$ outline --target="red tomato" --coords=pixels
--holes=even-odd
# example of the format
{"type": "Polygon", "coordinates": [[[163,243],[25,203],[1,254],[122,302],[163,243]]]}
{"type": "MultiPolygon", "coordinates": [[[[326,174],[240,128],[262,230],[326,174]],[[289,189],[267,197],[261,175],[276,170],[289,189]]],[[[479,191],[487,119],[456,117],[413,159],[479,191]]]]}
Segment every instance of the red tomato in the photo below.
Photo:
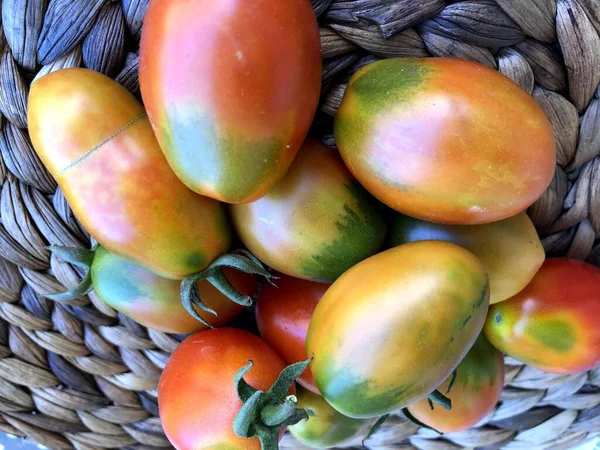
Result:
{"type": "MultiPolygon", "coordinates": [[[[274,348],[287,364],[292,364],[306,359],[305,343],[310,321],[317,304],[330,285],[295,278],[277,274],[280,278],[275,281],[275,286],[266,283],[256,304],[256,315],[259,331],[264,340],[274,348]]],[[[307,369],[297,381],[302,385],[315,393],[319,393],[310,370],[307,369]]]]}
{"type": "MultiPolygon", "coordinates": [[[[243,378],[253,387],[266,392],[275,381],[285,365],[278,355],[261,339],[245,331],[231,328],[222,328],[217,330],[200,331],[186,339],[171,356],[160,379],[158,390],[158,396],[160,416],[165,433],[172,444],[179,450],[261,450],[261,445],[258,438],[242,438],[235,434],[232,424],[242,405],[235,390],[234,377],[239,370],[248,364],[249,359],[255,364],[243,378]]],[[[291,387],[290,393],[295,394],[295,387],[291,387]]]]}
{"type": "Polygon", "coordinates": [[[600,365],[600,328],[597,323],[600,316],[600,269],[580,261],[563,258],[547,260],[527,287],[507,301],[491,305],[484,330],[491,343],[506,354],[525,363],[549,372],[569,374],[587,371],[600,365]]]}
{"type": "Polygon", "coordinates": [[[246,203],[262,197],[288,170],[311,125],[319,99],[322,65],[318,25],[309,0],[152,0],[149,5],[143,30],[140,54],[140,82],[143,98],[159,142],[174,171],[185,184],[198,193],[229,203],[246,203]]]}

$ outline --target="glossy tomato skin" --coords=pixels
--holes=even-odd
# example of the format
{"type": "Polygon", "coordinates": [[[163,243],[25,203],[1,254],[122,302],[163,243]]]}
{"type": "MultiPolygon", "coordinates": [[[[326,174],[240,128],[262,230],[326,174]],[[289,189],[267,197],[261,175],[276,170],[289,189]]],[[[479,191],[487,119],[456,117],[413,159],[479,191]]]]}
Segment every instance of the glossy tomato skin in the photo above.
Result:
{"type": "Polygon", "coordinates": [[[409,411],[415,418],[442,433],[457,432],[469,429],[485,418],[494,408],[499,400],[504,384],[505,367],[502,353],[495,349],[482,334],[457,368],[457,375],[451,390],[447,394],[451,376],[437,389],[452,400],[452,409],[448,410],[436,405],[432,410],[426,398],[409,405],[409,411]]]}
{"type": "Polygon", "coordinates": [[[558,258],[547,260],[527,287],[509,300],[491,306],[485,326],[485,333],[494,346],[508,355],[534,367],[549,372],[564,374],[572,374],[586,371],[600,365],[600,329],[597,322],[600,315],[600,270],[592,265],[579,261],[565,258],[558,258]]]}
{"type": "Polygon", "coordinates": [[[294,437],[302,443],[312,448],[320,448],[324,449],[333,447],[344,444],[364,430],[365,437],[368,431],[366,425],[370,421],[350,418],[343,415],[338,412],[332,407],[319,395],[305,389],[299,389],[297,394],[298,402],[298,407],[306,409],[312,416],[307,420],[302,421],[290,427],[289,430],[294,437]]]}
{"type": "MultiPolygon", "coordinates": [[[[159,409],[162,426],[170,442],[179,450],[194,450],[198,449],[213,450],[262,450],[258,438],[241,438],[234,433],[232,423],[242,405],[234,388],[234,375],[251,360],[255,364],[244,378],[252,387],[266,392],[275,381],[285,365],[279,357],[263,340],[248,332],[232,328],[222,328],[217,330],[200,331],[183,341],[170,358],[160,379],[158,390],[159,409]]],[[[291,388],[290,394],[295,394],[295,387],[291,388]]]]}
{"type": "Polygon", "coordinates": [[[198,195],[186,188],[173,173],[159,147],[142,106],[132,95],[117,83],[104,75],[84,69],[65,69],[47,75],[32,83],[28,108],[28,126],[35,150],[57,181],[77,218],[99,243],[113,253],[131,259],[164,277],[179,279],[203,269],[218,256],[228,250],[231,242],[231,230],[223,207],[218,202],[198,195]]]}
{"type": "Polygon", "coordinates": [[[545,253],[533,223],[524,212],[513,217],[489,224],[467,226],[438,224],[419,220],[400,214],[395,215],[391,223],[386,246],[391,247],[405,243],[426,240],[442,240],[454,243],[474,253],[486,267],[490,280],[490,305],[510,298],[521,290],[530,282],[545,260],[545,253]]]}
{"type": "Polygon", "coordinates": [[[555,169],[555,143],[550,123],[535,100],[516,84],[496,71],[470,61],[439,58],[413,59],[385,59],[368,65],[356,72],[349,84],[335,120],[335,135],[340,153],[356,178],[377,198],[395,210],[420,219],[447,224],[482,224],[504,219],[523,211],[537,200],[551,182],[555,169]]]}
{"type": "MultiPolygon", "coordinates": [[[[168,333],[187,334],[208,328],[188,313],[182,305],[180,291],[180,282],[161,277],[139,265],[111,253],[102,247],[97,247],[91,269],[92,281],[95,293],[111,307],[121,312],[144,326],[168,333]]],[[[228,323],[241,313],[243,307],[231,301],[207,281],[203,280],[197,283],[200,297],[205,304],[217,312],[217,316],[197,309],[198,313],[215,328],[228,323]]],[[[246,295],[253,295],[256,290],[256,280],[250,275],[226,268],[225,273],[232,285],[246,295]]]]}
{"type": "Polygon", "coordinates": [[[287,171],[307,134],[315,113],[320,93],[322,67],[318,26],[309,0],[282,1],[278,0],[180,0],[176,2],[152,0],[149,5],[143,29],[140,56],[140,83],[144,102],[162,148],[173,169],[183,182],[196,192],[229,203],[250,202],[263,196],[287,171]]]}
{"type": "Polygon", "coordinates": [[[464,357],[480,333],[487,313],[489,298],[489,286],[486,272],[480,261],[470,252],[453,244],[440,241],[421,241],[402,245],[378,254],[356,265],[339,278],[327,291],[317,306],[310,324],[307,340],[307,354],[315,354],[311,369],[320,392],[331,405],[344,415],[357,418],[376,417],[405,406],[427,395],[440,385],[464,357]]]}
{"type": "MultiPolygon", "coordinates": [[[[256,318],[261,337],[281,356],[285,363],[289,365],[306,360],[306,336],[313,313],[319,301],[330,285],[277,274],[279,278],[274,281],[274,285],[265,284],[262,289],[256,305],[256,318]]],[[[296,382],[313,392],[319,393],[309,367],[296,382]]]]}
{"type": "Polygon", "coordinates": [[[239,236],[247,248],[262,261],[278,271],[294,277],[330,283],[353,265],[378,251],[385,237],[386,225],[378,203],[357,183],[334,150],[314,140],[307,140],[286,176],[264,197],[252,203],[241,205],[230,205],[233,221],[239,236]]]}

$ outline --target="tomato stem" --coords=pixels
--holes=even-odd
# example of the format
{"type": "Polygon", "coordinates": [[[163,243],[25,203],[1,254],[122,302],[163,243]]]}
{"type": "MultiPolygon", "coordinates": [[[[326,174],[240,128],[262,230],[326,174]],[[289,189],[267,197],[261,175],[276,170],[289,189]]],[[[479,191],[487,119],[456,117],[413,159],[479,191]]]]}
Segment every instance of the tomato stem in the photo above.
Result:
{"type": "Polygon", "coordinates": [[[206,280],[216,288],[224,295],[236,304],[247,307],[253,305],[253,298],[238,291],[230,282],[227,278],[223,270],[225,268],[231,268],[248,274],[261,276],[270,282],[275,278],[259,260],[247,250],[241,249],[228,254],[223,255],[214,260],[205,270],[187,277],[181,282],[180,292],[183,306],[188,313],[208,327],[213,328],[207,321],[198,314],[196,308],[217,316],[216,312],[205,304],[200,297],[197,285],[199,281],[206,280]]]}
{"type": "Polygon", "coordinates": [[[296,424],[302,420],[308,420],[309,416],[306,410],[297,408],[297,398],[293,395],[288,395],[290,388],[298,377],[306,370],[313,358],[288,366],[281,373],[270,389],[266,392],[255,389],[244,380],[244,376],[253,368],[252,360],[238,371],[234,379],[234,383],[238,396],[242,402],[242,406],[235,418],[233,424],[233,429],[238,436],[249,438],[257,436],[261,442],[262,450],[277,450],[281,428],[296,424]]]}
{"type": "Polygon", "coordinates": [[[390,414],[385,414],[380,417],[370,429],[366,437],[362,440],[361,444],[364,448],[365,442],[373,436],[383,425],[387,420],[389,418],[390,414]]]}
{"type": "Polygon", "coordinates": [[[404,408],[403,407],[402,412],[406,419],[418,426],[427,429],[434,431],[439,434],[442,435],[443,433],[432,427],[420,421],[411,414],[408,408],[404,408]]]}
{"type": "Polygon", "coordinates": [[[444,409],[449,410],[453,409],[452,408],[452,404],[451,399],[447,397],[439,391],[438,390],[434,390],[430,395],[429,393],[428,399],[432,401],[433,403],[441,405],[444,409]]]}
{"type": "Polygon", "coordinates": [[[261,412],[261,418],[264,424],[268,426],[279,426],[291,417],[295,412],[297,404],[297,398],[291,394],[285,399],[283,403],[279,404],[266,405],[261,412]]]}
{"type": "Polygon", "coordinates": [[[88,294],[93,289],[90,269],[95,255],[95,250],[71,247],[57,246],[51,246],[47,249],[60,259],[71,264],[79,267],[85,270],[85,276],[77,286],[63,293],[47,294],[44,297],[57,301],[67,301],[76,299],[88,294]]]}

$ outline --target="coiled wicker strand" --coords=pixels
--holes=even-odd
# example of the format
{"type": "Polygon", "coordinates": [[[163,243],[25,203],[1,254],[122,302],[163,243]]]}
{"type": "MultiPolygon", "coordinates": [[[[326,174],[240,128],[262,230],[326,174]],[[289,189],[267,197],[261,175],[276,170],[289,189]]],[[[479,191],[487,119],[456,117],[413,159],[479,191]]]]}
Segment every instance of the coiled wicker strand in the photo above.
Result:
{"type": "MultiPolygon", "coordinates": [[[[37,77],[60,68],[82,66],[105,73],[139,96],[137,72],[139,36],[148,0],[3,0],[0,40],[0,220],[0,431],[29,438],[52,449],[170,449],[157,417],[156,389],[160,371],[183,336],[173,336],[142,327],[103,304],[94,294],[69,302],[52,302],[43,296],[75,285],[82,273],[50,256],[47,245],[90,246],[90,237],[73,216],[58,187],[34,153],[26,128],[28,86],[37,77]]],[[[347,80],[358,67],[377,58],[445,56],[472,59],[503,72],[535,96],[552,122],[556,136],[558,164],[552,185],[530,211],[549,255],[567,255],[600,265],[600,93],[600,0],[478,0],[464,1],[424,0],[312,0],[320,20],[324,60],[323,100],[312,132],[331,145],[331,118],[339,105],[347,80]]],[[[478,448],[483,449],[566,449],[600,435],[600,370],[569,376],[546,374],[508,359],[506,387],[496,410],[477,427],[469,431],[441,436],[419,428],[400,417],[394,417],[366,444],[369,449],[415,448],[428,449],[478,448]]],[[[303,448],[286,435],[281,448],[303,448]]]]}

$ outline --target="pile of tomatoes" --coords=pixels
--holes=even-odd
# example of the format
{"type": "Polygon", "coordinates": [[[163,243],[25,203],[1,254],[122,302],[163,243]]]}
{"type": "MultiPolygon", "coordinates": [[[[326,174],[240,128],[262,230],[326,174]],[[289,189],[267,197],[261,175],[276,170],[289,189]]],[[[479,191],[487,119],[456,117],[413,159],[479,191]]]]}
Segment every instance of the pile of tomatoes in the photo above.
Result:
{"type": "Polygon", "coordinates": [[[545,259],[543,247],[525,211],[544,192],[554,175],[555,153],[552,128],[538,104],[511,80],[474,62],[446,59],[387,59],[364,66],[351,78],[334,124],[337,150],[307,137],[319,101],[322,67],[318,26],[308,0],[176,1],[152,0],[149,6],[142,37],[140,75],[143,104],[110,78],[84,69],[58,70],[32,83],[27,122],[35,149],[64,192],[76,216],[99,244],[91,250],[52,247],[56,256],[83,268],[86,278],[69,292],[48,296],[55,299],[79,297],[92,290],[109,305],[146,326],[172,333],[195,333],[183,341],[167,363],[158,390],[161,421],[168,437],[177,449],[275,449],[286,428],[309,447],[328,448],[366,434],[393,412],[440,432],[464,431],[489,414],[497,403],[504,383],[504,353],[542,370],[560,373],[581,372],[600,365],[600,270],[585,263],[567,259],[545,259]],[[226,325],[254,303],[258,334],[226,325]]]}

